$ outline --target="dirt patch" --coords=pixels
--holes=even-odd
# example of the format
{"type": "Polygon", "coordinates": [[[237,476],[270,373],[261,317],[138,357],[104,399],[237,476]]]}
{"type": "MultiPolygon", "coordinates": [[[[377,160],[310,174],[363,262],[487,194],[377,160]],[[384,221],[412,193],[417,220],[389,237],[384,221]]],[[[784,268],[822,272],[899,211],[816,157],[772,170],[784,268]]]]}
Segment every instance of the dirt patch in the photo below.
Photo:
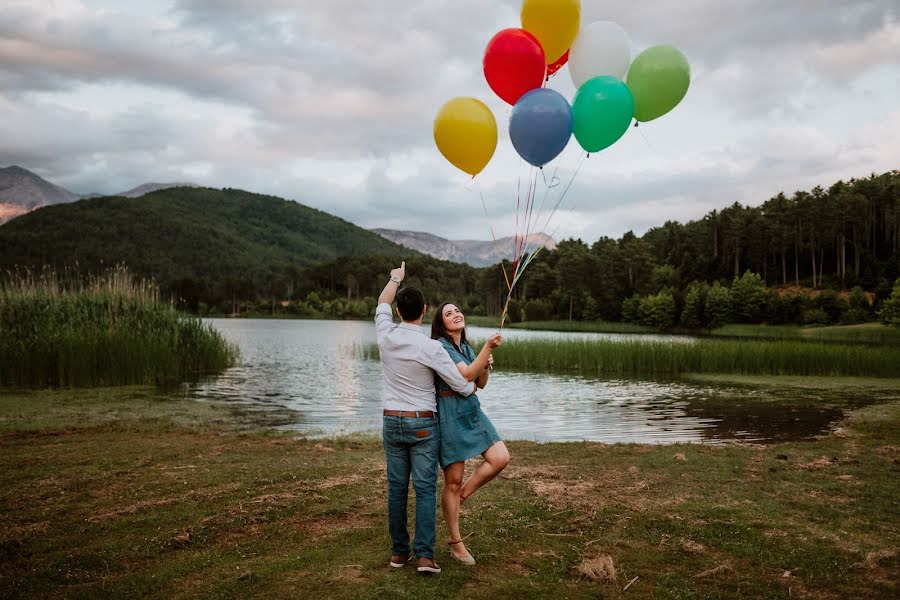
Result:
{"type": "Polygon", "coordinates": [[[536,495],[546,498],[552,506],[565,508],[583,506],[586,502],[594,505],[602,503],[602,498],[597,497],[595,484],[588,481],[568,481],[558,480],[550,481],[539,479],[530,482],[532,489],[536,495]]]}
{"type": "Polygon", "coordinates": [[[42,521],[38,522],[11,526],[4,524],[2,528],[2,533],[0,533],[0,540],[9,541],[20,541],[33,535],[46,533],[50,528],[50,521],[42,521]]]}
{"type": "Polygon", "coordinates": [[[333,488],[352,485],[364,480],[364,476],[361,474],[352,474],[348,475],[342,475],[306,483],[305,486],[308,489],[320,491],[333,489],[333,488]]]}
{"type": "Polygon", "coordinates": [[[97,523],[138,513],[147,510],[175,504],[181,500],[180,496],[173,498],[165,498],[157,500],[152,500],[142,501],[125,507],[102,511],[87,518],[87,522],[97,523]]]}
{"type": "Polygon", "coordinates": [[[368,579],[364,575],[363,565],[354,564],[352,565],[341,565],[335,568],[329,575],[329,579],[335,583],[348,584],[360,584],[367,583],[368,579]]]}
{"type": "Polygon", "coordinates": [[[499,476],[500,478],[513,480],[532,479],[560,479],[563,475],[563,469],[551,467],[530,467],[514,465],[509,465],[499,476]]]}
{"type": "Polygon", "coordinates": [[[581,564],[577,567],[576,571],[580,574],[594,581],[606,581],[611,582],[617,580],[617,574],[613,558],[608,555],[600,555],[593,557],[584,559],[581,564]]]}
{"type": "MultiPolygon", "coordinates": [[[[95,523],[130,515],[147,510],[175,504],[190,499],[210,499],[234,492],[243,486],[238,482],[231,482],[207,488],[193,489],[178,496],[153,500],[144,500],[125,507],[109,509],[88,517],[86,521],[95,523]]],[[[109,499],[115,494],[113,490],[109,489],[101,493],[94,493],[94,498],[109,499]]]]}
{"type": "Polygon", "coordinates": [[[704,545],[694,541],[687,539],[682,542],[682,550],[690,554],[700,554],[705,553],[706,549],[704,545]]]}
{"type": "Polygon", "coordinates": [[[798,465],[797,468],[811,471],[823,469],[838,464],[838,459],[831,457],[822,456],[808,463],[798,465]]]}

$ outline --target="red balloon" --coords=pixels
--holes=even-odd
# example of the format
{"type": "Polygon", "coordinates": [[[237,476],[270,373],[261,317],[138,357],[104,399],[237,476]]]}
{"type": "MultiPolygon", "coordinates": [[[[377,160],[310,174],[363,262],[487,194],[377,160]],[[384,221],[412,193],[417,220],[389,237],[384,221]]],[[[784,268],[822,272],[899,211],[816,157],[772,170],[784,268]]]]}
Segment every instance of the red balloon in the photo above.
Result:
{"type": "Polygon", "coordinates": [[[537,39],[525,30],[517,28],[510,28],[498,32],[488,43],[484,54],[483,65],[486,80],[495,93],[506,102],[513,106],[523,94],[533,89],[541,87],[544,81],[546,70],[545,54],[537,39]]]}
{"type": "Polygon", "coordinates": [[[553,75],[563,66],[567,63],[568,59],[569,51],[567,50],[557,61],[547,66],[547,78],[553,75]]]}

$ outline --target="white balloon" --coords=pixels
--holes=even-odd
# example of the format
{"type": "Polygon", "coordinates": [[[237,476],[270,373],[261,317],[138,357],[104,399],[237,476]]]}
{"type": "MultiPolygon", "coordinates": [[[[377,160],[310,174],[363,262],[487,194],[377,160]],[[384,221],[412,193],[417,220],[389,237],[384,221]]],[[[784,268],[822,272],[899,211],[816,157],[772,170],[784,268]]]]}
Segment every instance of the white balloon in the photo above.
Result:
{"type": "Polygon", "coordinates": [[[626,73],[631,61],[631,43],[626,33],[618,24],[607,21],[597,21],[581,28],[571,47],[568,61],[569,71],[576,89],[588,80],[601,75],[609,75],[622,79],[626,73]]]}

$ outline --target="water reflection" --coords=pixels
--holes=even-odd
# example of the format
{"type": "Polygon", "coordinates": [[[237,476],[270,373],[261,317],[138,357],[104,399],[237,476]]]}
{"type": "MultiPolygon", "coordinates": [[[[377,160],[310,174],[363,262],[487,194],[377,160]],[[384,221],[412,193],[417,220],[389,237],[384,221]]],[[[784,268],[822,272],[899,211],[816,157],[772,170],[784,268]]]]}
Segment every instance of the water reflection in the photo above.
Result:
{"type": "MultiPolygon", "coordinates": [[[[842,416],[840,409],[818,401],[815,407],[796,405],[796,391],[687,383],[680,381],[608,380],[497,371],[492,375],[489,387],[479,392],[483,407],[504,438],[543,441],[588,440],[592,441],[653,443],[696,442],[714,443],[731,438],[752,441],[805,438],[818,434],[842,416]]],[[[357,359],[348,348],[375,341],[374,325],[368,322],[277,320],[217,320],[211,322],[241,349],[243,363],[213,380],[190,385],[187,392],[196,399],[239,403],[258,409],[289,409],[298,416],[286,427],[307,434],[329,435],[353,432],[380,432],[381,371],[378,362],[357,359]]],[[[633,335],[536,332],[509,330],[506,337],[628,339],[633,335]]],[[[828,393],[837,404],[858,403],[851,393],[828,393]]],[[[491,330],[470,327],[470,336],[483,338],[491,330]]],[[[675,337],[680,342],[691,343],[691,338],[675,337]]]]}

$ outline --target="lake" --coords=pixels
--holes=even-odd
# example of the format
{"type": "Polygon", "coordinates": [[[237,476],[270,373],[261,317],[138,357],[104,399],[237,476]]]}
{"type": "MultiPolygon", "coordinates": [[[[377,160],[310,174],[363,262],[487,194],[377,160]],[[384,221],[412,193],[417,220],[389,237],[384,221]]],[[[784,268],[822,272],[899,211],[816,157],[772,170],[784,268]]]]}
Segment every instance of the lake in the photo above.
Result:
{"type": "MultiPolygon", "coordinates": [[[[719,443],[726,440],[757,442],[809,438],[826,430],[843,415],[840,407],[872,401],[871,397],[857,398],[860,394],[845,390],[812,391],[810,404],[796,403],[797,389],[695,383],[678,380],[623,380],[508,372],[499,367],[493,371],[487,388],[478,392],[483,408],[505,440],[661,443],[688,442],[719,443]]],[[[352,347],[375,342],[374,323],[358,321],[211,319],[212,324],[241,349],[242,363],[216,378],[186,385],[187,394],[196,400],[239,404],[250,410],[279,411],[287,416],[284,427],[307,436],[329,436],[358,432],[380,433],[381,423],[381,371],[379,362],[358,358],[352,347]]],[[[636,336],[619,334],[548,332],[504,329],[505,338],[570,338],[627,339],[636,336]]],[[[470,326],[469,338],[482,339],[493,330],[470,326]]],[[[648,336],[692,344],[692,337],[648,336]]],[[[502,347],[495,352],[498,364],[502,364],[502,347]]]]}

